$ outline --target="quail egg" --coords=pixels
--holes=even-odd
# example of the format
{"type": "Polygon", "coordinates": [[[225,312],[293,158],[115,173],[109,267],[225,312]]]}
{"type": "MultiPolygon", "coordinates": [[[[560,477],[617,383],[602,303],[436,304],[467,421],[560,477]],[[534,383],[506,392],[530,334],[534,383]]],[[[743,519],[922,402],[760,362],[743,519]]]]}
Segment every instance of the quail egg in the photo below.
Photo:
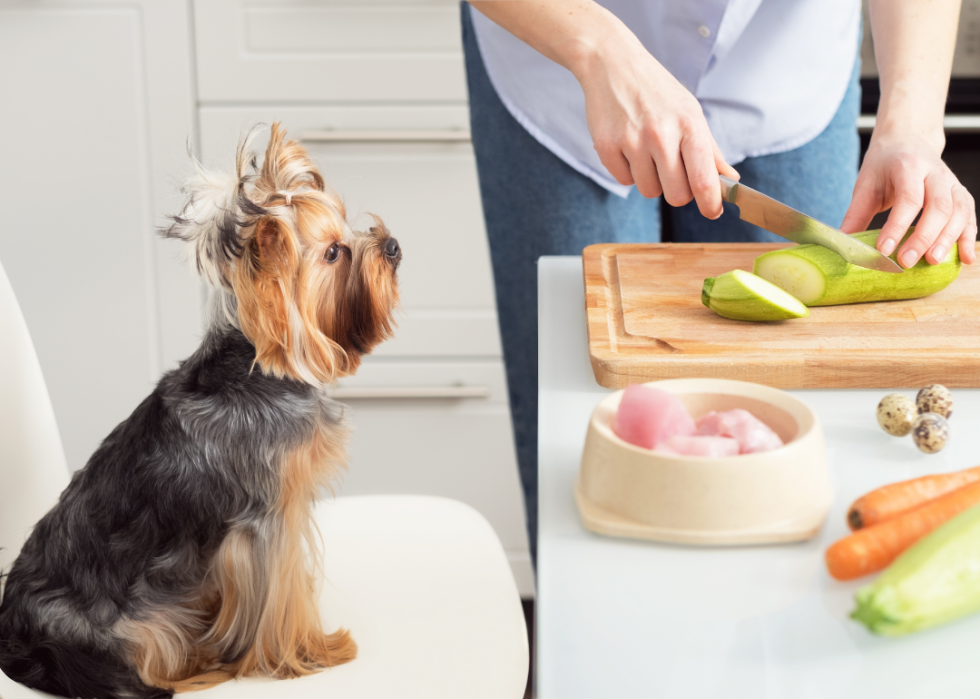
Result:
{"type": "Polygon", "coordinates": [[[937,384],[932,384],[921,389],[916,396],[916,403],[919,414],[929,413],[929,412],[937,414],[945,418],[949,418],[953,409],[953,401],[950,391],[944,386],[937,384]]]}
{"type": "Polygon", "coordinates": [[[900,437],[907,435],[912,430],[912,426],[918,416],[915,402],[904,394],[894,393],[886,396],[879,403],[877,409],[877,421],[884,431],[893,436],[900,437]]]}
{"type": "Polygon", "coordinates": [[[945,446],[949,436],[949,425],[943,416],[935,413],[926,412],[920,415],[912,425],[912,438],[919,450],[929,454],[939,452],[945,446]]]}

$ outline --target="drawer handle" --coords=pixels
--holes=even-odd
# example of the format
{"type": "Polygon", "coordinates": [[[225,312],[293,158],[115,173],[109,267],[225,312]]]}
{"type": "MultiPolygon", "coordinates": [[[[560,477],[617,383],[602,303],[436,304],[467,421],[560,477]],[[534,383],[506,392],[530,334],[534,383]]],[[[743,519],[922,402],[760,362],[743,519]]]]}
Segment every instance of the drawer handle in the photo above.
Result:
{"type": "Polygon", "coordinates": [[[346,399],[451,399],[474,398],[488,398],[490,394],[489,388],[485,386],[457,386],[385,387],[362,387],[336,388],[330,391],[330,397],[341,400],[346,399]]]}
{"type": "MultiPolygon", "coordinates": [[[[944,130],[947,134],[954,133],[980,133],[980,115],[946,115],[944,118],[944,130]]],[[[875,115],[862,115],[858,117],[858,129],[860,132],[867,133],[872,131],[875,125],[876,120],[875,115]]]]}
{"type": "Polygon", "coordinates": [[[301,140],[308,142],[407,142],[469,142],[471,137],[469,129],[364,130],[336,129],[309,130],[302,133],[301,140]]]}

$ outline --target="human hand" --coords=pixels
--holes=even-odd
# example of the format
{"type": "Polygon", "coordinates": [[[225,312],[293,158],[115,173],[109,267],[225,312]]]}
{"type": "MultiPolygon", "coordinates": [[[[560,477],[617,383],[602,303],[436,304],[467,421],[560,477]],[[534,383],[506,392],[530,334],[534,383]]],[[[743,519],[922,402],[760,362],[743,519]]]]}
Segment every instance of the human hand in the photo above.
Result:
{"type": "Polygon", "coordinates": [[[620,184],[635,184],[642,195],[653,198],[663,193],[669,205],[682,206],[695,199],[702,214],[713,219],[723,213],[719,173],[738,180],[739,174],[726,163],[709,130],[699,103],[650,53],[618,17],[592,0],[564,0],[560,2],[509,2],[470,0],[470,4],[491,20],[573,73],[582,87],[585,97],[587,122],[599,159],[620,184]]]}
{"type": "Polygon", "coordinates": [[[714,220],[723,213],[718,173],[738,180],[739,175],[724,159],[713,137],[697,100],[634,38],[611,51],[598,53],[598,58],[576,73],[585,95],[587,121],[599,159],[617,181],[624,185],[635,184],[642,195],[651,199],[663,193],[668,205],[681,206],[695,199],[702,215],[714,220]]]}
{"type": "Polygon", "coordinates": [[[848,233],[865,230],[876,213],[891,208],[891,212],[877,240],[877,249],[884,254],[891,254],[921,209],[922,213],[914,232],[900,249],[896,258],[902,267],[911,267],[924,255],[929,264],[937,264],[945,258],[952,245],[958,244],[960,258],[964,264],[972,264],[976,259],[977,219],[974,199],[939,156],[940,148],[923,138],[875,133],[860,170],[850,206],[840,229],[848,233]]]}

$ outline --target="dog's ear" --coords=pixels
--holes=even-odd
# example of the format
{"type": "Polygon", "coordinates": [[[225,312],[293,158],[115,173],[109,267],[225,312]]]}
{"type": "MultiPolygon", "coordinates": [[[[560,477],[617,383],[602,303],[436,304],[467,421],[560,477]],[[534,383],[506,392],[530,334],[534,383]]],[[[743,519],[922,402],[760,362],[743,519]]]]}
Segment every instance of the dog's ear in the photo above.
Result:
{"type": "Polygon", "coordinates": [[[246,243],[241,262],[238,266],[233,285],[238,302],[238,318],[243,332],[256,346],[256,361],[264,367],[280,367],[272,373],[282,374],[291,349],[289,321],[290,317],[291,275],[288,271],[290,254],[286,246],[288,239],[279,221],[271,217],[264,217],[255,226],[255,235],[246,243]]]}
{"type": "Polygon", "coordinates": [[[180,214],[172,217],[173,224],[160,232],[164,237],[180,239],[188,243],[188,253],[195,268],[206,283],[215,287],[231,289],[230,271],[233,261],[241,257],[245,242],[243,231],[249,229],[258,217],[266,213],[264,208],[256,204],[246,195],[245,188],[249,181],[254,178],[255,156],[248,148],[259,128],[255,128],[242,135],[239,142],[234,175],[213,173],[207,170],[191,155],[195,172],[182,183],[181,191],[189,197],[180,214]]]}
{"type": "Polygon", "coordinates": [[[238,318],[242,331],[256,347],[256,361],[265,372],[279,377],[286,376],[312,384],[329,383],[347,371],[348,361],[347,353],[319,329],[316,316],[316,305],[305,298],[303,285],[298,244],[286,223],[272,216],[264,216],[255,224],[254,233],[248,241],[234,279],[234,291],[238,301],[238,318]]]}

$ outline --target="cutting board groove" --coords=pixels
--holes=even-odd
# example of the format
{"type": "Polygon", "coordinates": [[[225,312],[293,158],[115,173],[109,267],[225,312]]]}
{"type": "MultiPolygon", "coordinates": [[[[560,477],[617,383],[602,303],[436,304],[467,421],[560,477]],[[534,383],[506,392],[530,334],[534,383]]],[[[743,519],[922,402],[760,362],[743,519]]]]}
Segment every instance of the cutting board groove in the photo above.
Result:
{"type": "Polygon", "coordinates": [[[590,358],[598,384],[615,389],[637,382],[674,378],[715,377],[751,381],[783,388],[918,388],[929,383],[941,383],[949,387],[980,387],[980,265],[964,266],[959,278],[947,289],[923,299],[812,308],[809,318],[771,323],[734,321],[721,318],[700,303],[702,280],[736,268],[750,270],[755,256],[788,245],[753,243],[719,243],[711,244],[606,244],[589,246],[583,253],[590,358]]]}

